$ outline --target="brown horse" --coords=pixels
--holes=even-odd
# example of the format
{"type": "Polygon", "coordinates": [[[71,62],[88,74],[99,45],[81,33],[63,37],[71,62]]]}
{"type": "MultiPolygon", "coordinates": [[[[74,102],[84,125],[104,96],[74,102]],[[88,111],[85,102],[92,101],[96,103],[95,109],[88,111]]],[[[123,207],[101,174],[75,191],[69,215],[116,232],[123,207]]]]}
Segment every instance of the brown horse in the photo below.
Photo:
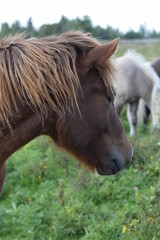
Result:
{"type": "Polygon", "coordinates": [[[25,39],[24,35],[11,36],[0,40],[0,137],[0,191],[2,190],[6,169],[5,162],[9,156],[22,146],[38,136],[43,134],[48,135],[53,138],[56,144],[65,149],[91,168],[97,170],[98,174],[107,175],[114,174],[122,169],[130,163],[133,151],[118,117],[113,104],[114,96],[114,67],[110,58],[116,49],[119,41],[118,38],[108,43],[102,45],[88,34],[77,32],[70,32],[65,34],[39,39],[25,39]]]}

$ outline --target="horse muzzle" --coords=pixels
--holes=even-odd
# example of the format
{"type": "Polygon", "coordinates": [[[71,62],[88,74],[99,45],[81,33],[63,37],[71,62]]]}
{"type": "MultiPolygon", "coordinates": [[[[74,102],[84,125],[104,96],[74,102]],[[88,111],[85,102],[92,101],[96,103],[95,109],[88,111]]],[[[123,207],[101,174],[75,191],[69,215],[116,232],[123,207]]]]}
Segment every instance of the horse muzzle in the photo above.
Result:
{"type": "Polygon", "coordinates": [[[111,157],[111,160],[102,166],[96,168],[97,173],[100,175],[113,175],[127,167],[131,164],[133,155],[133,149],[132,147],[129,153],[128,151],[127,157],[124,158],[122,155],[117,153],[112,159],[111,157]]]}

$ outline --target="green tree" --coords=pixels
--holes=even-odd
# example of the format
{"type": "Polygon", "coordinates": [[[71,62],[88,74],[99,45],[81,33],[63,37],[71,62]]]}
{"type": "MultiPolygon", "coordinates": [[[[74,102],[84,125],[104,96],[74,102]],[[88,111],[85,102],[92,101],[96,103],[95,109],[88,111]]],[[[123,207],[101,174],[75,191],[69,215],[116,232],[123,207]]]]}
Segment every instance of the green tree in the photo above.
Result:
{"type": "Polygon", "coordinates": [[[152,38],[159,38],[160,36],[160,32],[156,32],[155,30],[151,30],[153,31],[149,32],[149,37],[152,38]]]}
{"type": "Polygon", "coordinates": [[[142,38],[146,38],[148,36],[148,32],[146,28],[146,25],[144,24],[142,25],[140,25],[139,30],[139,37],[142,38]]]}
{"type": "Polygon", "coordinates": [[[56,26],[56,31],[55,29],[56,33],[62,33],[67,31],[70,30],[68,26],[69,24],[69,20],[65,17],[63,15],[60,21],[56,26]]]}
{"type": "Polygon", "coordinates": [[[3,37],[10,34],[10,30],[11,31],[9,26],[8,23],[4,22],[6,23],[2,23],[1,25],[1,29],[0,36],[3,37]]]}
{"type": "Polygon", "coordinates": [[[116,29],[112,28],[109,24],[106,29],[106,31],[104,37],[106,39],[112,39],[118,37],[120,37],[122,35],[118,29],[116,29]]]}
{"type": "Polygon", "coordinates": [[[24,28],[21,28],[21,25],[19,21],[16,21],[12,24],[11,29],[11,33],[14,34],[20,32],[24,30],[24,28]]]}
{"type": "Polygon", "coordinates": [[[139,39],[140,37],[140,33],[138,32],[133,31],[135,30],[129,30],[129,31],[125,33],[123,37],[125,38],[123,39],[139,39]]]}
{"type": "MultiPolygon", "coordinates": [[[[65,31],[68,30],[81,30],[85,32],[91,32],[91,33],[93,32],[93,28],[92,23],[89,17],[88,16],[84,16],[83,19],[77,18],[73,20],[71,20],[65,19],[65,21],[64,20],[63,18],[63,27],[65,22],[65,24],[65,31]]],[[[62,26],[62,19],[60,22],[62,26]]],[[[59,32],[60,30],[60,25],[59,27],[59,32]]],[[[62,27],[61,28],[62,30],[62,27]]]]}
{"type": "Polygon", "coordinates": [[[95,26],[97,27],[93,28],[92,32],[93,36],[103,39],[105,38],[106,31],[105,30],[105,29],[99,26],[95,26]]]}
{"type": "Polygon", "coordinates": [[[34,36],[36,35],[36,31],[34,27],[32,22],[32,18],[29,18],[28,23],[27,21],[26,31],[29,37],[34,36]]]}
{"type": "Polygon", "coordinates": [[[82,29],[86,32],[92,32],[93,28],[91,20],[88,16],[84,16],[84,18],[80,21],[81,25],[80,27],[82,27],[82,29]]]}
{"type": "Polygon", "coordinates": [[[56,33],[57,25],[58,24],[44,24],[46,25],[42,25],[39,29],[38,34],[39,37],[43,37],[52,35],[56,33]]]}

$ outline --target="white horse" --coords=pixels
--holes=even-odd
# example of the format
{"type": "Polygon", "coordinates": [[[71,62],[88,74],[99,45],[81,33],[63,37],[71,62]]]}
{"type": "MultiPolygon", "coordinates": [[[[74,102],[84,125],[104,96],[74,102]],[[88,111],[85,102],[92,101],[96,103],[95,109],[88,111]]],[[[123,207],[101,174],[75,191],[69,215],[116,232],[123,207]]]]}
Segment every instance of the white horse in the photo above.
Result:
{"type": "MultiPolygon", "coordinates": [[[[160,129],[160,79],[154,86],[152,93],[152,99],[151,103],[152,113],[152,127],[155,128],[160,129]]],[[[160,57],[156,58],[151,62],[151,65],[157,74],[159,78],[160,76],[160,57]]]]}
{"type": "Polygon", "coordinates": [[[115,101],[115,106],[119,115],[124,105],[124,104],[128,103],[127,110],[127,115],[130,126],[130,135],[134,135],[136,133],[137,119],[137,112],[140,99],[143,99],[147,107],[151,110],[151,105],[152,91],[154,84],[158,82],[159,78],[149,62],[146,62],[142,55],[133,50],[128,50],[123,56],[116,59],[117,63],[117,95],[115,101]]]}

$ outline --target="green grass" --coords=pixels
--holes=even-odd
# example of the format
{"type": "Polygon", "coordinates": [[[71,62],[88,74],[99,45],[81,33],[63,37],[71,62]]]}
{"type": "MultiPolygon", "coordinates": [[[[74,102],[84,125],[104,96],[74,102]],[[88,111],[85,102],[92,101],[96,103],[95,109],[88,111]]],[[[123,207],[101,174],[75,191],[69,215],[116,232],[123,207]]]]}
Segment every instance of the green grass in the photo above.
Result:
{"type": "Polygon", "coordinates": [[[147,61],[152,61],[155,57],[159,57],[160,55],[160,41],[159,41],[155,43],[150,43],[149,40],[146,42],[139,44],[141,43],[135,43],[134,39],[133,41],[129,41],[128,43],[123,43],[123,41],[120,41],[120,45],[116,53],[116,55],[117,57],[122,56],[127,49],[133,49],[140,53],[144,56],[147,61]]]}
{"type": "MultiPolygon", "coordinates": [[[[0,200],[0,240],[7,240],[34,239],[38,240],[51,239],[57,240],[64,239],[98,240],[103,239],[132,239],[140,240],[145,239],[160,239],[160,180],[159,176],[160,168],[160,157],[159,134],[151,132],[149,125],[146,129],[139,127],[137,136],[130,140],[134,148],[134,160],[131,166],[115,176],[102,177],[90,172],[65,153],[61,152],[53,146],[52,142],[46,137],[40,137],[30,143],[14,154],[8,161],[8,169],[3,194],[0,200]]],[[[122,121],[128,133],[128,128],[124,113],[122,111],[122,121]]]]}
{"type": "MultiPolygon", "coordinates": [[[[64,152],[59,151],[47,137],[41,137],[36,139],[25,146],[9,158],[7,162],[7,174],[2,196],[0,199],[0,240],[106,240],[160,240],[160,133],[151,131],[150,124],[145,128],[142,126],[138,128],[138,132],[136,137],[130,139],[134,149],[134,158],[133,163],[129,168],[114,176],[100,176],[88,171],[71,157],[64,152]]],[[[129,128],[124,109],[121,115],[121,119],[128,135],[129,128]]],[[[149,51],[148,47],[146,51],[149,60],[148,52],[153,52],[153,45],[149,51]]],[[[145,51],[144,46],[141,50],[145,51]]]]}

